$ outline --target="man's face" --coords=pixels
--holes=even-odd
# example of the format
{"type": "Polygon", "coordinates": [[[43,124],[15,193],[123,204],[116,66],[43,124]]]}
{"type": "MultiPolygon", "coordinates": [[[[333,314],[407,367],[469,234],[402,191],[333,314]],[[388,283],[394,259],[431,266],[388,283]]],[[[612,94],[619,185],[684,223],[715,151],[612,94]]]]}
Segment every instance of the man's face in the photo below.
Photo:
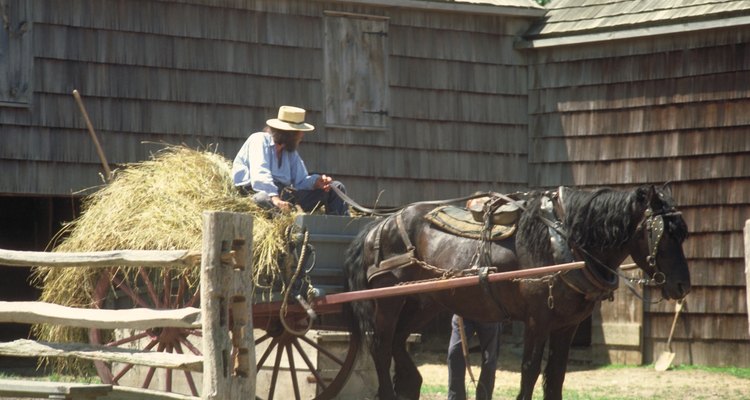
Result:
{"type": "Polygon", "coordinates": [[[274,140],[279,144],[283,145],[284,150],[291,152],[295,151],[298,147],[304,136],[304,132],[300,131],[282,131],[278,138],[280,140],[274,140]]]}

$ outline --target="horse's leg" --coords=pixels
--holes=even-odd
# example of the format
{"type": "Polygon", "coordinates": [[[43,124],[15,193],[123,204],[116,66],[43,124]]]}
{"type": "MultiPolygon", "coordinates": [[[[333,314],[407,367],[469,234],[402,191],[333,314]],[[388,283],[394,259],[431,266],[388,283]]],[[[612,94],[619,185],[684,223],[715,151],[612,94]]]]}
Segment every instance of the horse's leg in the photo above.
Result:
{"type": "Polygon", "coordinates": [[[516,400],[531,400],[533,391],[541,370],[541,364],[546,343],[549,331],[545,329],[538,329],[533,322],[527,320],[525,325],[523,358],[521,369],[521,390],[516,400]]]}
{"type": "Polygon", "coordinates": [[[558,400],[562,399],[562,389],[567,367],[569,352],[573,337],[577,329],[577,325],[573,325],[553,332],[550,335],[549,351],[547,364],[545,368],[543,384],[544,388],[544,400],[558,400]]]}
{"type": "Polygon", "coordinates": [[[389,400],[396,399],[393,383],[391,378],[390,371],[394,342],[394,336],[399,318],[404,302],[402,298],[378,299],[377,301],[374,330],[373,334],[371,352],[379,384],[378,395],[378,400],[389,400]]]}
{"type": "Polygon", "coordinates": [[[420,309],[418,301],[408,301],[401,314],[394,338],[393,347],[393,358],[395,370],[394,381],[394,387],[398,398],[411,399],[418,399],[420,396],[421,385],[423,380],[419,371],[407,350],[407,341],[411,333],[415,332],[425,324],[434,318],[437,312],[431,312],[426,309],[420,309]]]}

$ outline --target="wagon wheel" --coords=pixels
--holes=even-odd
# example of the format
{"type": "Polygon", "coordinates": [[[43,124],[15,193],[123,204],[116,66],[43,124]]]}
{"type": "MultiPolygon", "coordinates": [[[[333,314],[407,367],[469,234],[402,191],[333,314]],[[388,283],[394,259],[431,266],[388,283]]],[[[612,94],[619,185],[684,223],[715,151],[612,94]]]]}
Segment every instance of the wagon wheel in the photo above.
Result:
{"type": "MultiPolygon", "coordinates": [[[[316,400],[331,399],[341,391],[355,363],[359,347],[350,342],[345,355],[335,355],[306,336],[295,336],[284,329],[277,316],[257,325],[255,331],[256,357],[258,376],[270,370],[271,380],[265,384],[259,379],[256,388],[257,397],[269,400],[284,386],[291,387],[296,398],[300,398],[300,375],[307,383],[316,385],[316,400]],[[310,354],[317,352],[318,360],[328,366],[322,370],[316,367],[310,354]]],[[[95,286],[93,307],[119,309],[137,307],[160,309],[170,309],[200,306],[198,285],[191,285],[186,276],[169,270],[139,268],[137,272],[125,276],[121,270],[106,270],[101,273],[95,286]]],[[[115,339],[108,330],[89,329],[90,343],[98,345],[120,346],[129,344],[144,351],[157,351],[173,353],[192,353],[200,356],[201,329],[173,328],[156,328],[140,331],[135,330],[115,339]]],[[[98,374],[104,383],[172,392],[181,391],[172,383],[178,378],[184,382],[190,395],[199,396],[200,378],[193,372],[150,367],[143,373],[144,366],[137,368],[130,364],[112,364],[96,360],[95,365],[98,374]]],[[[300,329],[306,324],[303,318],[296,320],[286,319],[287,324],[300,329]]]]}
{"type": "MultiPolygon", "coordinates": [[[[303,397],[300,388],[302,384],[315,385],[315,400],[330,399],[336,396],[342,389],[354,367],[359,349],[357,344],[349,342],[344,354],[334,352],[320,344],[306,335],[296,335],[283,327],[278,318],[266,323],[264,327],[256,326],[255,333],[257,379],[256,397],[265,400],[277,398],[292,398],[299,399],[303,397]],[[285,388],[286,392],[279,394],[281,388],[285,388]],[[319,365],[315,364],[315,354],[319,365]]],[[[298,320],[294,329],[305,327],[305,322],[298,320]]]]}
{"type": "MultiPolygon", "coordinates": [[[[118,269],[106,270],[100,274],[94,290],[93,307],[118,309],[139,307],[157,309],[173,309],[187,307],[200,307],[199,286],[195,281],[192,286],[184,274],[173,270],[139,268],[136,272],[125,274],[118,269]]],[[[89,342],[96,345],[115,346],[128,345],[143,351],[155,351],[180,354],[189,353],[200,355],[201,329],[177,328],[153,328],[144,330],[121,331],[122,337],[116,337],[111,330],[89,329],[89,342]]],[[[197,396],[201,380],[195,373],[155,367],[139,367],[125,363],[113,364],[95,360],[97,373],[104,383],[171,392],[176,391],[175,380],[183,381],[190,395],[197,396]]]]}

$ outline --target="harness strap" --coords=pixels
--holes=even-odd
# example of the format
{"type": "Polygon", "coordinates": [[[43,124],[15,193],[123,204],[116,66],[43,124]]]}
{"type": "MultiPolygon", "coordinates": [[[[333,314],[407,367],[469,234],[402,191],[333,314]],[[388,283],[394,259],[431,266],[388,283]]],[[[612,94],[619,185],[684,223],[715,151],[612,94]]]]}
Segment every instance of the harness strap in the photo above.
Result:
{"type": "MultiPolygon", "coordinates": [[[[504,320],[509,320],[509,314],[507,310],[500,300],[495,295],[488,280],[488,276],[491,269],[496,269],[490,266],[492,261],[491,254],[491,244],[490,240],[492,227],[492,214],[500,206],[502,197],[499,196],[493,200],[486,203],[484,210],[484,226],[482,231],[481,240],[482,243],[479,250],[482,253],[477,255],[473,268],[478,268],[478,279],[485,296],[490,298],[496,307],[499,309],[504,320]]],[[[509,202],[513,200],[508,198],[509,202]]]]}
{"type": "Polygon", "coordinates": [[[403,214],[399,212],[395,217],[398,230],[403,242],[408,250],[406,251],[411,251],[415,248],[412,243],[406,230],[404,221],[403,220],[403,214]]]}
{"type": "Polygon", "coordinates": [[[503,198],[512,202],[521,208],[524,209],[520,204],[506,196],[495,192],[480,192],[470,195],[461,197],[442,200],[423,201],[411,203],[400,207],[382,208],[371,208],[365,207],[359,204],[345,193],[335,186],[331,186],[331,189],[347,204],[357,211],[375,216],[389,216],[398,212],[409,206],[416,205],[442,205],[465,201],[477,198],[491,196],[498,196],[503,198]]]}
{"type": "Polygon", "coordinates": [[[400,213],[388,217],[382,222],[378,224],[374,232],[375,237],[373,247],[375,253],[374,264],[368,269],[367,274],[368,280],[383,273],[408,266],[414,264],[416,259],[415,250],[406,230],[402,214],[400,213]],[[381,242],[382,232],[386,223],[395,219],[398,232],[406,248],[406,252],[389,257],[381,261],[381,242]]]}

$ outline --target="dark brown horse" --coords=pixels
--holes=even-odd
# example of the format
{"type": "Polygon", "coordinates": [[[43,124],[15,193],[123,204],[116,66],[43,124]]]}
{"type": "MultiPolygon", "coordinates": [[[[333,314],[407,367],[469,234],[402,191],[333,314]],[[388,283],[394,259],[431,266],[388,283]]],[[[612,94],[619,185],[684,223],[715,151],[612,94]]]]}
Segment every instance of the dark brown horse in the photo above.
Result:
{"type": "Polygon", "coordinates": [[[419,398],[422,379],[406,348],[406,339],[439,313],[446,310],[473,320],[488,321],[519,320],[525,324],[521,386],[517,399],[530,399],[541,369],[544,347],[549,344],[548,360],[544,372],[544,399],[561,399],[570,345],[579,323],[591,315],[597,302],[610,297],[618,286],[618,267],[629,254],[667,299],[682,299],[691,289],[689,272],[681,244],[687,236],[687,228],[666,187],[643,186],[631,191],[598,190],[593,192],[562,188],[555,192],[525,194],[526,206],[518,222],[515,235],[500,241],[483,241],[452,235],[437,228],[423,217],[436,206],[417,203],[378,221],[362,231],[349,248],[347,260],[348,291],[391,286],[401,283],[432,278],[449,271],[453,273],[477,266],[476,258],[483,259],[499,272],[531,268],[576,260],[584,260],[587,267],[539,279],[500,282],[426,294],[353,303],[347,311],[352,313],[352,340],[363,340],[365,332],[372,332],[370,347],[379,380],[378,399],[419,398]],[[384,260],[397,260],[413,248],[411,262],[400,262],[398,267],[385,271],[372,269],[384,260]],[[391,359],[394,365],[395,376],[390,375],[391,359]]]}

